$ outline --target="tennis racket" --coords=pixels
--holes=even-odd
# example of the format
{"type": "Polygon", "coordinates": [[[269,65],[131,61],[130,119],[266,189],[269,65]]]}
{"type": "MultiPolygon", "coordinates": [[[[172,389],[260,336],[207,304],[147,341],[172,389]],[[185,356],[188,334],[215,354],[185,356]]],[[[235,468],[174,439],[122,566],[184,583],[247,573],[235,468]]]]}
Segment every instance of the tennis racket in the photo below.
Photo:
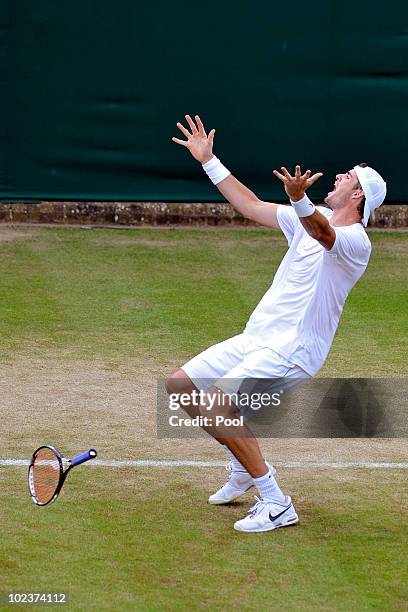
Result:
{"type": "Polygon", "coordinates": [[[96,457],[97,453],[94,449],[90,449],[74,457],[70,460],[65,459],[53,446],[45,445],[38,448],[34,453],[32,457],[29,469],[28,478],[29,489],[33,502],[39,506],[45,506],[55,501],[59,494],[70,470],[74,467],[96,457]],[[64,464],[69,463],[68,467],[64,470],[64,464]]]}

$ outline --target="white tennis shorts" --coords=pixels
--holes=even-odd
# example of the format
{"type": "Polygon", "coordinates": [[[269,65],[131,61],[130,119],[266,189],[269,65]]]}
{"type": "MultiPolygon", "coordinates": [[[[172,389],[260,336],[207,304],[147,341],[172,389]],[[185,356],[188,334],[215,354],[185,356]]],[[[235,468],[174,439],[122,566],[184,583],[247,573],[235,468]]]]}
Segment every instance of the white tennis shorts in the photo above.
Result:
{"type": "Polygon", "coordinates": [[[209,387],[214,386],[227,393],[236,393],[243,382],[242,379],[275,379],[280,381],[280,388],[284,379],[284,388],[292,388],[311,376],[299,367],[269,348],[261,347],[253,342],[247,335],[242,333],[210,347],[194,357],[182,366],[183,370],[199,390],[207,391],[209,387]]]}

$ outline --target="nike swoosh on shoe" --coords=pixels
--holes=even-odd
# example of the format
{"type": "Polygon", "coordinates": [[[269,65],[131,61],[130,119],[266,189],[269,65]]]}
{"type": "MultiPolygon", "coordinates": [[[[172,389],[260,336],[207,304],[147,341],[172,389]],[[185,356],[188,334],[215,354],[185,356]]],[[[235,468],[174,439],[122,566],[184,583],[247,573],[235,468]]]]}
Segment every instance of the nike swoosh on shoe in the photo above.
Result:
{"type": "Polygon", "coordinates": [[[273,522],[283,515],[286,512],[290,509],[291,505],[291,504],[287,507],[281,512],[274,516],[271,516],[271,514],[269,511],[269,518],[271,522],[273,522]]]}

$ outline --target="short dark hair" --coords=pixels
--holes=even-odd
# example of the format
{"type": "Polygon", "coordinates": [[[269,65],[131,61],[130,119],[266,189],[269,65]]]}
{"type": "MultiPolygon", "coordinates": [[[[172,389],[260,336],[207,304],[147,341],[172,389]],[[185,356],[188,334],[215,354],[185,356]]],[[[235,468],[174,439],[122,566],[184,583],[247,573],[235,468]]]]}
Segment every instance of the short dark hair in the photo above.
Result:
{"type": "MultiPolygon", "coordinates": [[[[366,199],[364,195],[363,195],[362,199],[357,208],[357,210],[360,215],[361,219],[363,219],[364,215],[364,211],[365,203],[366,199]]],[[[367,163],[363,162],[359,164],[357,164],[361,167],[367,167],[367,163]]],[[[362,189],[360,182],[357,179],[357,183],[356,188],[361,189],[362,189]]]]}

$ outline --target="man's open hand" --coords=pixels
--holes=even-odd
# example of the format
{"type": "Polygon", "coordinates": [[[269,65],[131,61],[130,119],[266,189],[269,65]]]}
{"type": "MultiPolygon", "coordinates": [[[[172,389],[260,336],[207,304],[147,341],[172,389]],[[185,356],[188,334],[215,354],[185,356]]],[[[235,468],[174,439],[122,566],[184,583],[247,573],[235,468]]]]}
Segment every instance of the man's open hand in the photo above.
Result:
{"type": "Polygon", "coordinates": [[[300,167],[298,164],[295,169],[295,175],[291,176],[287,169],[281,166],[282,174],[276,170],[273,171],[274,175],[284,183],[284,187],[287,194],[292,201],[297,201],[303,198],[305,191],[324,174],[320,172],[311,175],[311,170],[307,170],[302,176],[300,167]]]}
{"type": "Polygon", "coordinates": [[[195,124],[189,115],[185,115],[185,118],[190,128],[191,132],[189,132],[179,121],[176,125],[187,138],[187,142],[172,136],[172,141],[185,147],[189,150],[192,156],[203,165],[213,157],[212,151],[215,132],[215,129],[212,129],[207,136],[204,126],[199,116],[195,114],[195,124]]]}

